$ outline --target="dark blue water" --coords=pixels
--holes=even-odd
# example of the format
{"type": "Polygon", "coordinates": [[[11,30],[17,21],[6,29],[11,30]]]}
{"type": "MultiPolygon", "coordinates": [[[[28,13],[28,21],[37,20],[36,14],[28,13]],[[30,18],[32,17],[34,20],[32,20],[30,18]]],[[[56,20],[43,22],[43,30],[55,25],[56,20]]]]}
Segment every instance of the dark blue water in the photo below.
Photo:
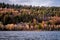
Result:
{"type": "Polygon", "coordinates": [[[60,31],[44,31],[38,32],[40,31],[36,32],[38,31],[0,31],[0,40],[60,40],[60,31]]]}

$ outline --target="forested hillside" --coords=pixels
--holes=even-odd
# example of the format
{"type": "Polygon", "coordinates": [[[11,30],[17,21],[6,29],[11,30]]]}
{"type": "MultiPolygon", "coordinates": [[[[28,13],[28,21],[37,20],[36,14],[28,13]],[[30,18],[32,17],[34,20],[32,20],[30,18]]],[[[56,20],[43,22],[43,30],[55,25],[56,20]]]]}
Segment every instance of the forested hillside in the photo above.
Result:
{"type": "Polygon", "coordinates": [[[60,30],[60,7],[46,7],[42,6],[42,7],[37,6],[33,6],[29,5],[31,6],[24,5],[20,5],[16,4],[17,5],[11,4],[0,3],[0,30],[60,30]]]}

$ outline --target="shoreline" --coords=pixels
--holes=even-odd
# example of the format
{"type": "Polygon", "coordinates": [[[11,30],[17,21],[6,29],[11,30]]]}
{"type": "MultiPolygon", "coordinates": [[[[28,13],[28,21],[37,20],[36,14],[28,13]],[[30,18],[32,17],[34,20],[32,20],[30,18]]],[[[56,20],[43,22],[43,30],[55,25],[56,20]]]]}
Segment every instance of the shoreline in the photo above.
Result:
{"type": "MultiPolygon", "coordinates": [[[[39,32],[44,31],[53,31],[51,30],[21,30],[24,31],[41,31],[39,32]]],[[[10,31],[22,31],[20,30],[7,30],[10,31]]],[[[52,30],[55,31],[60,31],[60,30],[52,30]]],[[[0,31],[2,31],[1,29],[0,31]]],[[[4,31],[6,31],[5,29],[4,31]]]]}

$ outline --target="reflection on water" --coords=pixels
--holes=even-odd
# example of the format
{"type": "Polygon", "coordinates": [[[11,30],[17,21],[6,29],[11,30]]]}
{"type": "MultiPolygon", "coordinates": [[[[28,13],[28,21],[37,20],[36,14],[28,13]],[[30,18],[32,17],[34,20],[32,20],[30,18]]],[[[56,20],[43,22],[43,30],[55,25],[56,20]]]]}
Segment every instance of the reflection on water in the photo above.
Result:
{"type": "Polygon", "coordinates": [[[0,31],[0,40],[60,40],[60,32],[58,31],[43,31],[39,32],[35,31],[0,31]]]}

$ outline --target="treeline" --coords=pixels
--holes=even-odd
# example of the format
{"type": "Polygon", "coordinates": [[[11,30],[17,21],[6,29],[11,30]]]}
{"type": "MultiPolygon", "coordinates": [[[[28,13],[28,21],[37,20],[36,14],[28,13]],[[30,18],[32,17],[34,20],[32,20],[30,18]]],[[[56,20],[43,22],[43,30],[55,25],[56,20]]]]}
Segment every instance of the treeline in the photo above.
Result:
{"type": "MultiPolygon", "coordinates": [[[[34,6],[29,5],[31,6],[23,5],[25,6],[21,5],[17,5],[19,4],[13,5],[15,4],[10,4],[0,3],[0,23],[1,21],[3,25],[14,24],[18,24],[22,22],[24,23],[28,23],[32,25],[32,23],[35,25],[36,25],[43,22],[43,21],[48,23],[44,23],[48,25],[52,24],[53,25],[52,23],[56,22],[55,21],[51,23],[50,24],[50,20],[54,19],[50,17],[57,17],[55,16],[60,17],[60,7],[47,7],[41,6],[43,7],[36,6],[38,7],[34,6]],[[34,21],[35,18],[36,21],[34,21]],[[9,10],[8,11],[8,9],[9,9],[9,10]],[[35,24],[36,23],[38,24],[35,24]]],[[[57,25],[60,24],[59,22],[57,25]]],[[[35,27],[36,26],[34,26],[34,27],[35,27]]],[[[39,27],[38,26],[38,28],[39,28],[39,27]]]]}
{"type": "MultiPolygon", "coordinates": [[[[7,8],[8,9],[8,8],[12,8],[18,11],[18,13],[16,14],[16,16],[14,16],[15,14],[13,14],[13,12],[0,13],[0,21],[3,22],[3,24],[9,24],[10,23],[28,22],[31,21],[32,22],[33,18],[35,18],[38,22],[42,22],[42,20],[45,21],[49,20],[47,17],[51,17],[51,16],[53,17],[53,16],[56,16],[57,15],[57,16],[60,16],[60,7],[40,7],[38,6],[38,7],[36,7],[34,6],[33,8],[32,6],[27,6],[25,5],[25,6],[22,6],[22,5],[15,5],[13,4],[12,6],[11,4],[0,3],[0,8],[7,8]],[[27,12],[26,10],[28,10],[27,12]],[[24,9],[25,9],[25,12],[24,9]],[[23,9],[23,10],[22,9],[23,9]],[[22,11],[21,11],[22,10],[22,11]],[[18,14],[18,15],[17,15],[18,14]],[[8,22],[7,22],[8,21],[8,22]]],[[[3,9],[4,10],[4,9],[3,9]]]]}

